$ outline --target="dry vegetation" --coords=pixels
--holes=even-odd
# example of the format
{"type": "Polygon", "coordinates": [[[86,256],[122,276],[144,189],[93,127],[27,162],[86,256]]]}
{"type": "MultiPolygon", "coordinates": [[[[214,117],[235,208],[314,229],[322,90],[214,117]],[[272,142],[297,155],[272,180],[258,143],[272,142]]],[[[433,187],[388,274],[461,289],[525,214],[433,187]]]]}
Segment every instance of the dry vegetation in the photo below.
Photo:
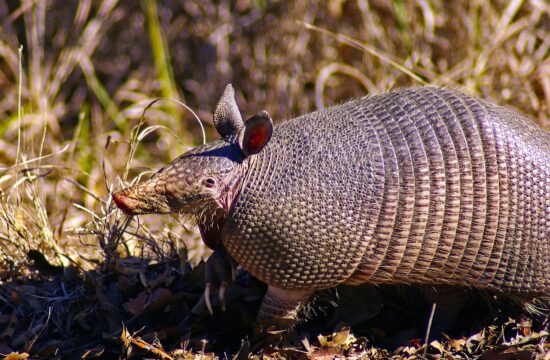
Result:
{"type": "MultiPolygon", "coordinates": [[[[186,228],[178,218],[147,216],[129,220],[113,207],[109,194],[127,183],[133,182],[202,140],[200,129],[189,112],[169,101],[155,104],[142,119],[143,108],[156,97],[178,99],[194,109],[202,120],[210,124],[211,110],[226,83],[233,82],[242,112],[249,115],[265,107],[275,119],[284,119],[354,97],[404,86],[431,84],[458,88],[526,113],[545,127],[550,129],[550,4],[544,0],[485,1],[387,0],[270,1],[266,0],[205,1],[149,0],[125,2],[115,0],[49,1],[0,1],[0,259],[2,278],[0,332],[8,347],[10,336],[25,333],[14,349],[37,355],[37,339],[51,330],[49,307],[41,313],[30,305],[33,328],[23,320],[13,325],[13,316],[29,317],[11,310],[24,305],[13,298],[19,289],[13,283],[29,277],[38,283],[62,270],[61,266],[73,266],[76,274],[94,274],[96,280],[110,271],[127,274],[119,267],[134,256],[143,274],[148,263],[168,266],[174,259],[188,257],[193,265],[205,254],[195,230],[186,228]]],[[[64,293],[66,300],[82,289],[75,285],[72,293],[64,293]]],[[[54,302],[47,291],[42,296],[54,302]]]]}

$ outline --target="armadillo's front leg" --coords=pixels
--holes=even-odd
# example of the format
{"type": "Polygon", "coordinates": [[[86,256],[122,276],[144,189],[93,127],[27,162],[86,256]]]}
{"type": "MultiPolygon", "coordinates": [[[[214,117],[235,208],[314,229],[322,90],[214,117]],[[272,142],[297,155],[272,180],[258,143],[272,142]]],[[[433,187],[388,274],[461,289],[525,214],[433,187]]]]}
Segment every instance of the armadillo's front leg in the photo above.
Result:
{"type": "Polygon", "coordinates": [[[222,310],[225,310],[225,292],[231,285],[235,279],[236,275],[237,264],[228,254],[223,246],[221,239],[221,231],[225,214],[222,209],[217,209],[212,219],[208,223],[199,222],[199,229],[203,240],[206,245],[214,251],[208,259],[206,263],[205,276],[205,283],[204,302],[211,315],[213,311],[210,297],[212,292],[218,289],[218,294],[222,310]]]}
{"type": "Polygon", "coordinates": [[[225,293],[228,288],[230,288],[236,276],[237,265],[231,257],[227,253],[223,247],[220,247],[211,254],[206,263],[205,276],[205,287],[204,298],[206,306],[211,315],[213,311],[210,297],[213,289],[217,288],[221,307],[224,312],[225,310],[225,293]]]}
{"type": "Polygon", "coordinates": [[[307,303],[313,292],[310,290],[288,290],[282,289],[269,285],[266,294],[263,299],[260,309],[257,316],[257,320],[276,319],[282,319],[295,320],[301,308],[307,303]]]}

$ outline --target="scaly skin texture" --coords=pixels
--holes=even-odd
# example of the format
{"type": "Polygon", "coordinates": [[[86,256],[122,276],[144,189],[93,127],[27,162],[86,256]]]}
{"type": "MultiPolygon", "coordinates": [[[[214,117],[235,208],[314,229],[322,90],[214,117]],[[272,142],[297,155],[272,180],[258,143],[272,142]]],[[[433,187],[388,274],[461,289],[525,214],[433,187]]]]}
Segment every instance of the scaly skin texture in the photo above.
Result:
{"type": "Polygon", "coordinates": [[[403,283],[464,285],[523,295],[550,295],[550,134],[515,112],[455,91],[427,87],[409,89],[365,98],[302,116],[276,126],[271,139],[260,152],[237,161],[231,173],[235,183],[228,189],[234,196],[222,207],[224,213],[215,224],[217,237],[229,255],[247,270],[271,286],[259,317],[292,317],[296,312],[292,308],[304,303],[312,292],[340,284],[383,283],[403,283]],[[274,309],[281,302],[283,311],[274,309]]]}

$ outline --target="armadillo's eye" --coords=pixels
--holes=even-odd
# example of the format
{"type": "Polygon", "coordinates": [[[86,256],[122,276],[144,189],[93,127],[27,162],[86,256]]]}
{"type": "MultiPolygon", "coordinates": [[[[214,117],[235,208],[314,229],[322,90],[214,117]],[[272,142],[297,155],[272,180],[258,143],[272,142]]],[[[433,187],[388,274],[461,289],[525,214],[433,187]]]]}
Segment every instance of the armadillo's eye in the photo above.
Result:
{"type": "Polygon", "coordinates": [[[213,178],[207,177],[209,178],[205,178],[203,181],[204,186],[208,188],[213,188],[216,184],[216,180],[213,178]]]}

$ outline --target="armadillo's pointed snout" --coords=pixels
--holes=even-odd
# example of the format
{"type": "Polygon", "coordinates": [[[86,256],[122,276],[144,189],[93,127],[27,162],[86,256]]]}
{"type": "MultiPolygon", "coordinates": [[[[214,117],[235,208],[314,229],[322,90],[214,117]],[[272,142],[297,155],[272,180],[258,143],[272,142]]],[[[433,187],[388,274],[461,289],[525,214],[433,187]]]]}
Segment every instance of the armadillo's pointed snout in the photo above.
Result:
{"type": "Polygon", "coordinates": [[[165,191],[159,191],[159,187],[156,187],[159,181],[151,179],[140,184],[126,188],[113,194],[112,197],[118,208],[128,215],[155,214],[162,214],[174,212],[177,210],[169,200],[171,194],[165,191]]]}
{"type": "Polygon", "coordinates": [[[113,194],[112,197],[118,208],[128,215],[135,215],[135,207],[132,206],[132,203],[127,195],[127,190],[123,190],[113,194]]]}
{"type": "Polygon", "coordinates": [[[156,214],[165,214],[173,211],[168,202],[168,200],[165,193],[156,191],[155,189],[154,182],[146,181],[146,182],[123,189],[113,194],[113,199],[120,210],[129,215],[156,214]]]}

